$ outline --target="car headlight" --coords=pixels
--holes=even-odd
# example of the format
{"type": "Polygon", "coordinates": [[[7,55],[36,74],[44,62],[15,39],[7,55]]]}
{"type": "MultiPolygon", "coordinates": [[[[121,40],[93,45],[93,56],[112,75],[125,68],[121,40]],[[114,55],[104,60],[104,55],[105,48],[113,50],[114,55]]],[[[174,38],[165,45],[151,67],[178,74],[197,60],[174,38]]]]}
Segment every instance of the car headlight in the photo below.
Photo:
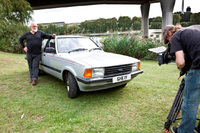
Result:
{"type": "Polygon", "coordinates": [[[104,75],[104,70],[105,72],[104,68],[96,68],[92,70],[92,77],[103,77],[104,75]]]}
{"type": "Polygon", "coordinates": [[[137,63],[133,63],[132,66],[132,72],[134,71],[138,71],[136,70],[140,69],[140,67],[141,63],[139,62],[137,63]]]}
{"type": "Polygon", "coordinates": [[[95,68],[91,69],[86,69],[83,76],[87,78],[90,78],[93,77],[91,78],[96,77],[103,77],[104,75],[105,69],[103,68],[95,68]]]}

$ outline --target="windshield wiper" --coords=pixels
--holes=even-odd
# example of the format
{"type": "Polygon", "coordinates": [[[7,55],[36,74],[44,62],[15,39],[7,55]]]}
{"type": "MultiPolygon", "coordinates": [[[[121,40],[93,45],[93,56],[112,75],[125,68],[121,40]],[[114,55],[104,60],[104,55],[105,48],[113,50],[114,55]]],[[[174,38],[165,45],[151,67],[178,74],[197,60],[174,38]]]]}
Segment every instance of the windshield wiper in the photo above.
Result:
{"type": "Polygon", "coordinates": [[[79,49],[74,49],[68,52],[69,53],[79,51],[89,50],[85,48],[77,48],[79,49]]]}
{"type": "Polygon", "coordinates": [[[102,48],[98,47],[94,48],[92,48],[88,51],[90,52],[94,50],[102,50],[102,48]]]}

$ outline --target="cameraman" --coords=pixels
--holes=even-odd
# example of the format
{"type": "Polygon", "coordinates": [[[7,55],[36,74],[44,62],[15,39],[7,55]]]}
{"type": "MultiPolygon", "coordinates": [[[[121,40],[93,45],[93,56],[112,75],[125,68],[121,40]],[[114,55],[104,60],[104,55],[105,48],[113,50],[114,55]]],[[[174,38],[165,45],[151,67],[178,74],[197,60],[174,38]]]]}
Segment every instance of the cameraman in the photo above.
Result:
{"type": "Polygon", "coordinates": [[[195,129],[196,120],[197,116],[197,113],[200,101],[200,25],[196,25],[181,29],[179,27],[172,25],[167,25],[166,27],[165,25],[163,32],[164,42],[165,44],[170,43],[171,43],[171,54],[175,53],[176,59],[176,63],[177,67],[181,72],[186,66],[188,67],[189,66],[188,72],[185,78],[185,84],[183,96],[183,103],[181,108],[182,112],[182,120],[180,125],[179,128],[175,127],[172,127],[172,132],[175,133],[193,133],[194,129],[198,131],[200,133],[200,123],[197,128],[198,129],[195,129]]]}

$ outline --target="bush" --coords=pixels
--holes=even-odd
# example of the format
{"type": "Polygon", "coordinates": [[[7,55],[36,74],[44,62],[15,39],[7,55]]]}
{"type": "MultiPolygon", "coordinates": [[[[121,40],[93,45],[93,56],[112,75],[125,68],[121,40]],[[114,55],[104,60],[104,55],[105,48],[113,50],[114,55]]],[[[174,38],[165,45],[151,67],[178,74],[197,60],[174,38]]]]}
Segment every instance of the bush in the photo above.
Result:
{"type": "Polygon", "coordinates": [[[181,26],[183,27],[187,27],[193,24],[190,22],[181,22],[181,26]]]}
{"type": "Polygon", "coordinates": [[[23,49],[20,44],[19,41],[19,37],[21,37],[24,33],[28,31],[29,29],[28,27],[23,25],[19,23],[9,23],[11,24],[2,22],[0,24],[0,50],[7,52],[18,53],[23,53],[23,49]]]}
{"type": "Polygon", "coordinates": [[[157,56],[156,54],[149,51],[148,50],[148,49],[153,48],[160,46],[164,46],[160,42],[152,39],[142,39],[137,36],[131,35],[124,35],[122,36],[118,35],[115,35],[111,36],[104,38],[102,42],[104,51],[108,52],[112,52],[115,53],[129,56],[134,57],[140,59],[157,60],[157,56]]]}
{"type": "Polygon", "coordinates": [[[153,29],[161,29],[162,27],[162,18],[160,17],[156,17],[155,19],[154,17],[150,23],[150,27],[148,28],[153,29]]]}
{"type": "Polygon", "coordinates": [[[134,22],[132,28],[133,26],[133,30],[140,30],[142,25],[142,23],[138,21],[136,21],[134,22]]]}

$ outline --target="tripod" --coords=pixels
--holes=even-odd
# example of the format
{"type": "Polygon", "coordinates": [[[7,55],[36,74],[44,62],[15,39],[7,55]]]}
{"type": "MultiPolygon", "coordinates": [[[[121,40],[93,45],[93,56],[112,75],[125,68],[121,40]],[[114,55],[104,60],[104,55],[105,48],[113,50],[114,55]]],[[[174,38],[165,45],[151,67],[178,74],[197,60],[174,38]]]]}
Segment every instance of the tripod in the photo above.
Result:
{"type": "MultiPolygon", "coordinates": [[[[174,124],[176,120],[179,120],[183,118],[177,118],[177,117],[180,112],[182,103],[183,103],[183,92],[185,84],[185,82],[184,78],[183,78],[179,87],[179,89],[176,95],[170,111],[167,117],[167,121],[165,122],[164,129],[165,127],[164,131],[167,133],[171,132],[169,130],[169,129],[172,124],[173,122],[174,124]]],[[[200,121],[200,119],[199,120],[198,118],[196,119],[200,121]]]]}

